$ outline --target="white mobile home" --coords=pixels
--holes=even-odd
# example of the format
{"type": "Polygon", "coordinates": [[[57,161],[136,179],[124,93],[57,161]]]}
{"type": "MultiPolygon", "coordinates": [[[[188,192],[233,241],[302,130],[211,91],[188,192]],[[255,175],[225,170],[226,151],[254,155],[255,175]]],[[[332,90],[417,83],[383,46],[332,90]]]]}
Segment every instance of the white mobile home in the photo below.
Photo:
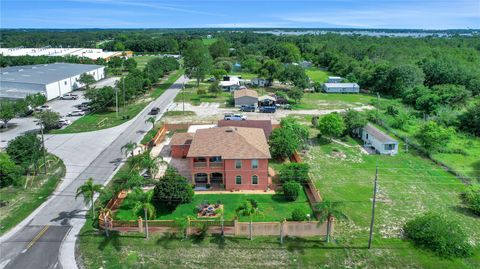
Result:
{"type": "Polygon", "coordinates": [[[374,148],[378,153],[383,154],[394,155],[398,153],[398,145],[399,145],[398,141],[392,138],[371,124],[369,123],[360,131],[361,138],[364,142],[364,146],[374,148]]]}
{"type": "Polygon", "coordinates": [[[236,76],[224,76],[223,79],[219,84],[223,91],[227,91],[230,92],[238,90],[240,87],[240,77],[236,76]]]}
{"type": "Polygon", "coordinates": [[[360,88],[358,84],[356,83],[325,83],[324,86],[324,91],[327,93],[359,93],[360,88]]]}

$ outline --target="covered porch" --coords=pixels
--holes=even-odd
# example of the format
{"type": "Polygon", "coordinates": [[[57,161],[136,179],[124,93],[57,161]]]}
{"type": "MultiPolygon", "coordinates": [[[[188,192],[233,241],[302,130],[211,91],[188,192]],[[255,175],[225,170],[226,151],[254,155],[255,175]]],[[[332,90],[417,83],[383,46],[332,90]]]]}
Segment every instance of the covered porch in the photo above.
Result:
{"type": "Polygon", "coordinates": [[[210,173],[197,173],[193,174],[193,182],[195,185],[195,190],[210,190],[214,189],[219,190],[223,190],[225,189],[225,185],[224,174],[220,172],[214,172],[210,173]]]}

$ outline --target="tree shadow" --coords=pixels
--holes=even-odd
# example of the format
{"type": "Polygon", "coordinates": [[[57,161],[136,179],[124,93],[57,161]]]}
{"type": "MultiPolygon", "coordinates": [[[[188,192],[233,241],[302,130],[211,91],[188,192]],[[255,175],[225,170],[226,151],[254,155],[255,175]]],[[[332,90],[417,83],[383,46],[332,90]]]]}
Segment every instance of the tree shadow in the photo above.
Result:
{"type": "Polygon", "coordinates": [[[121,245],[120,238],[119,240],[120,235],[118,231],[111,231],[110,230],[108,238],[106,235],[104,238],[100,243],[98,247],[99,250],[102,251],[109,245],[112,245],[113,247],[116,251],[120,251],[121,249],[121,245]]]}
{"type": "Polygon", "coordinates": [[[172,233],[168,232],[164,234],[156,240],[156,244],[165,248],[169,248],[172,242],[176,241],[177,240],[182,240],[174,233],[172,233]]]}
{"type": "Polygon", "coordinates": [[[71,219],[75,219],[73,218],[80,219],[84,219],[86,218],[84,214],[80,214],[83,212],[86,212],[86,210],[75,210],[68,212],[64,211],[60,212],[57,217],[50,220],[52,222],[59,222],[60,220],[60,224],[63,226],[65,226],[69,225],[70,218],[71,219]]]}
{"type": "Polygon", "coordinates": [[[480,216],[476,215],[474,212],[467,208],[459,205],[455,205],[457,206],[451,206],[451,209],[455,211],[468,217],[470,217],[480,219],[480,216]]]}
{"type": "Polygon", "coordinates": [[[474,177],[478,178],[477,179],[477,183],[480,183],[480,160],[479,160],[475,162],[471,165],[473,169],[473,173],[474,177]]]}

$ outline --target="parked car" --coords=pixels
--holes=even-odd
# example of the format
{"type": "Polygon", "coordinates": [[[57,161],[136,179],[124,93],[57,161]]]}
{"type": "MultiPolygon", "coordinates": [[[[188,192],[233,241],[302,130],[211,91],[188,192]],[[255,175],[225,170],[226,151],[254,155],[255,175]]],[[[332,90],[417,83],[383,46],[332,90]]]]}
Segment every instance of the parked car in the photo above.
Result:
{"type": "Polygon", "coordinates": [[[78,99],[78,95],[70,93],[67,93],[60,97],[61,100],[74,100],[78,99]]]}
{"type": "Polygon", "coordinates": [[[85,112],[81,110],[74,110],[70,112],[66,115],[69,116],[81,116],[85,115],[85,112]]]}
{"type": "Polygon", "coordinates": [[[215,82],[216,80],[216,78],[215,77],[211,77],[207,79],[207,82],[215,82]]]}
{"type": "Polygon", "coordinates": [[[149,113],[151,115],[156,115],[160,113],[160,108],[158,107],[153,107],[149,113]]]}
{"type": "Polygon", "coordinates": [[[275,113],[276,111],[276,107],[274,106],[263,106],[259,107],[259,112],[264,113],[275,113]]]}
{"type": "Polygon", "coordinates": [[[256,109],[254,105],[243,105],[240,107],[240,111],[247,112],[255,112],[256,109]]]}
{"type": "Polygon", "coordinates": [[[42,105],[37,107],[36,106],[35,111],[40,112],[46,111],[48,110],[52,110],[52,108],[50,106],[46,105],[42,105]]]}
{"type": "Polygon", "coordinates": [[[89,106],[90,104],[90,102],[83,102],[77,105],[75,105],[75,107],[80,108],[80,107],[89,106]]]}
{"type": "Polygon", "coordinates": [[[19,113],[19,116],[22,117],[26,117],[31,115],[34,111],[30,105],[28,105],[25,111],[19,113]]]}
{"type": "Polygon", "coordinates": [[[71,124],[72,123],[69,119],[65,119],[63,118],[58,121],[58,122],[60,126],[66,126],[71,124]]]}
{"type": "Polygon", "coordinates": [[[276,108],[278,109],[291,110],[292,108],[290,104],[276,104],[276,108]]]}
{"type": "Polygon", "coordinates": [[[227,120],[232,120],[236,121],[245,120],[248,118],[244,115],[240,114],[227,113],[226,115],[225,113],[224,119],[227,120]]]}

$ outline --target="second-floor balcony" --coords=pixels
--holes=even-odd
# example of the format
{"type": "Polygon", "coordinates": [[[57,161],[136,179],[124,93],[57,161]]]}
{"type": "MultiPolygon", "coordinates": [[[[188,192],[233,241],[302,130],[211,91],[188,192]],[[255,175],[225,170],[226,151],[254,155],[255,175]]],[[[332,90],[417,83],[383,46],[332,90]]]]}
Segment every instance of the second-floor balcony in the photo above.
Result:
{"type": "Polygon", "coordinates": [[[207,166],[207,162],[194,162],[193,165],[194,168],[206,168],[207,166]]]}
{"type": "Polygon", "coordinates": [[[210,167],[215,168],[222,168],[223,166],[223,162],[210,162],[209,165],[210,167]]]}

